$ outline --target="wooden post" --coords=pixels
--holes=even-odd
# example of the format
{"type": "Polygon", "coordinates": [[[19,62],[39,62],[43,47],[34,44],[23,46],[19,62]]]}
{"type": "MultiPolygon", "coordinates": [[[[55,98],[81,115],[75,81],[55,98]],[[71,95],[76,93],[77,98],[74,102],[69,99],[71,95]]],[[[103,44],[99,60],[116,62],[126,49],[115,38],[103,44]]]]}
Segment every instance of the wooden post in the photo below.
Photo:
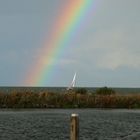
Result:
{"type": "Polygon", "coordinates": [[[78,140],[79,136],[79,119],[78,114],[71,114],[71,118],[70,131],[70,140],[78,140]]]}

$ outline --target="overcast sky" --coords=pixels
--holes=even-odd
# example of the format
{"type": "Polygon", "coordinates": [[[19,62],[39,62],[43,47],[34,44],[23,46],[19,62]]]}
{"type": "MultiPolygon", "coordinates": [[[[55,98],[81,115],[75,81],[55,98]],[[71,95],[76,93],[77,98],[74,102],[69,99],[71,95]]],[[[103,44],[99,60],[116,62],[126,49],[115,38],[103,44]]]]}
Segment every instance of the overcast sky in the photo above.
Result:
{"type": "MultiPolygon", "coordinates": [[[[57,61],[57,62],[52,68],[54,71],[51,81],[45,83],[41,86],[69,86],[75,71],[77,71],[77,77],[76,82],[77,86],[100,87],[104,86],[117,87],[140,87],[140,14],[140,0],[100,0],[101,1],[97,6],[95,12],[90,14],[90,23],[87,23],[81,31],[79,36],[71,42],[72,47],[68,46],[63,52],[57,61]]],[[[37,52],[41,47],[42,43],[52,30],[52,26],[58,18],[60,9],[64,8],[68,0],[0,0],[0,86],[26,86],[24,80],[27,72],[32,64],[36,59],[37,52]]]]}

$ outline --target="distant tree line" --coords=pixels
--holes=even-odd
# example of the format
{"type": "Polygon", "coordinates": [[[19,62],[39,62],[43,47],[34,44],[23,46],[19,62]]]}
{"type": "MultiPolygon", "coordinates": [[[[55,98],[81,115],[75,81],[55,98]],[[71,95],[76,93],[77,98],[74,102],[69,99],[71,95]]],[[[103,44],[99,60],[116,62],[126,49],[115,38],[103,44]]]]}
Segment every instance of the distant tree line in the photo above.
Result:
{"type": "Polygon", "coordinates": [[[124,95],[126,96],[116,94],[114,90],[110,88],[106,87],[96,89],[95,93],[88,93],[86,89],[84,88],[80,88],[73,90],[69,91],[65,91],[65,93],[61,93],[47,92],[49,91],[37,93],[30,91],[32,92],[20,92],[15,90],[8,94],[2,93],[0,93],[0,108],[140,108],[140,95],[124,95]]]}

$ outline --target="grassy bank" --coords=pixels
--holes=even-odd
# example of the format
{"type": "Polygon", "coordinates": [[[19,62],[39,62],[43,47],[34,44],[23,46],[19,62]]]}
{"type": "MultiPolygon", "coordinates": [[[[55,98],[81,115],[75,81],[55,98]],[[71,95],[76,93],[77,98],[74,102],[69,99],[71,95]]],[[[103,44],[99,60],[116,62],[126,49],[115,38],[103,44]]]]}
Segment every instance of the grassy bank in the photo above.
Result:
{"type": "Polygon", "coordinates": [[[105,91],[101,92],[106,94],[102,94],[98,91],[97,93],[86,93],[86,91],[82,90],[78,90],[80,91],[70,91],[66,93],[59,93],[61,94],[50,92],[42,92],[38,93],[28,92],[20,92],[14,91],[8,94],[2,93],[0,93],[0,108],[140,108],[140,95],[128,95],[126,96],[114,94],[115,93],[111,91],[106,93],[105,91]]]}

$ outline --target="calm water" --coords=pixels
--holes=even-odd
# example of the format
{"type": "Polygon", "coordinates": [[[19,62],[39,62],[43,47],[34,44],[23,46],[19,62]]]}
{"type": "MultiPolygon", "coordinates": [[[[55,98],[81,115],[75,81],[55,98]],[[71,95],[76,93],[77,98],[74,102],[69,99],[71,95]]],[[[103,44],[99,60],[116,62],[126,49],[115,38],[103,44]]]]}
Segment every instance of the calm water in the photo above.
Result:
{"type": "Polygon", "coordinates": [[[69,140],[69,134],[70,128],[69,130],[70,114],[73,113],[78,113],[80,116],[80,140],[139,140],[140,138],[140,110],[107,110],[85,109],[75,109],[77,110],[71,109],[48,109],[44,110],[40,109],[42,110],[1,110],[0,113],[0,140],[69,140]]]}

